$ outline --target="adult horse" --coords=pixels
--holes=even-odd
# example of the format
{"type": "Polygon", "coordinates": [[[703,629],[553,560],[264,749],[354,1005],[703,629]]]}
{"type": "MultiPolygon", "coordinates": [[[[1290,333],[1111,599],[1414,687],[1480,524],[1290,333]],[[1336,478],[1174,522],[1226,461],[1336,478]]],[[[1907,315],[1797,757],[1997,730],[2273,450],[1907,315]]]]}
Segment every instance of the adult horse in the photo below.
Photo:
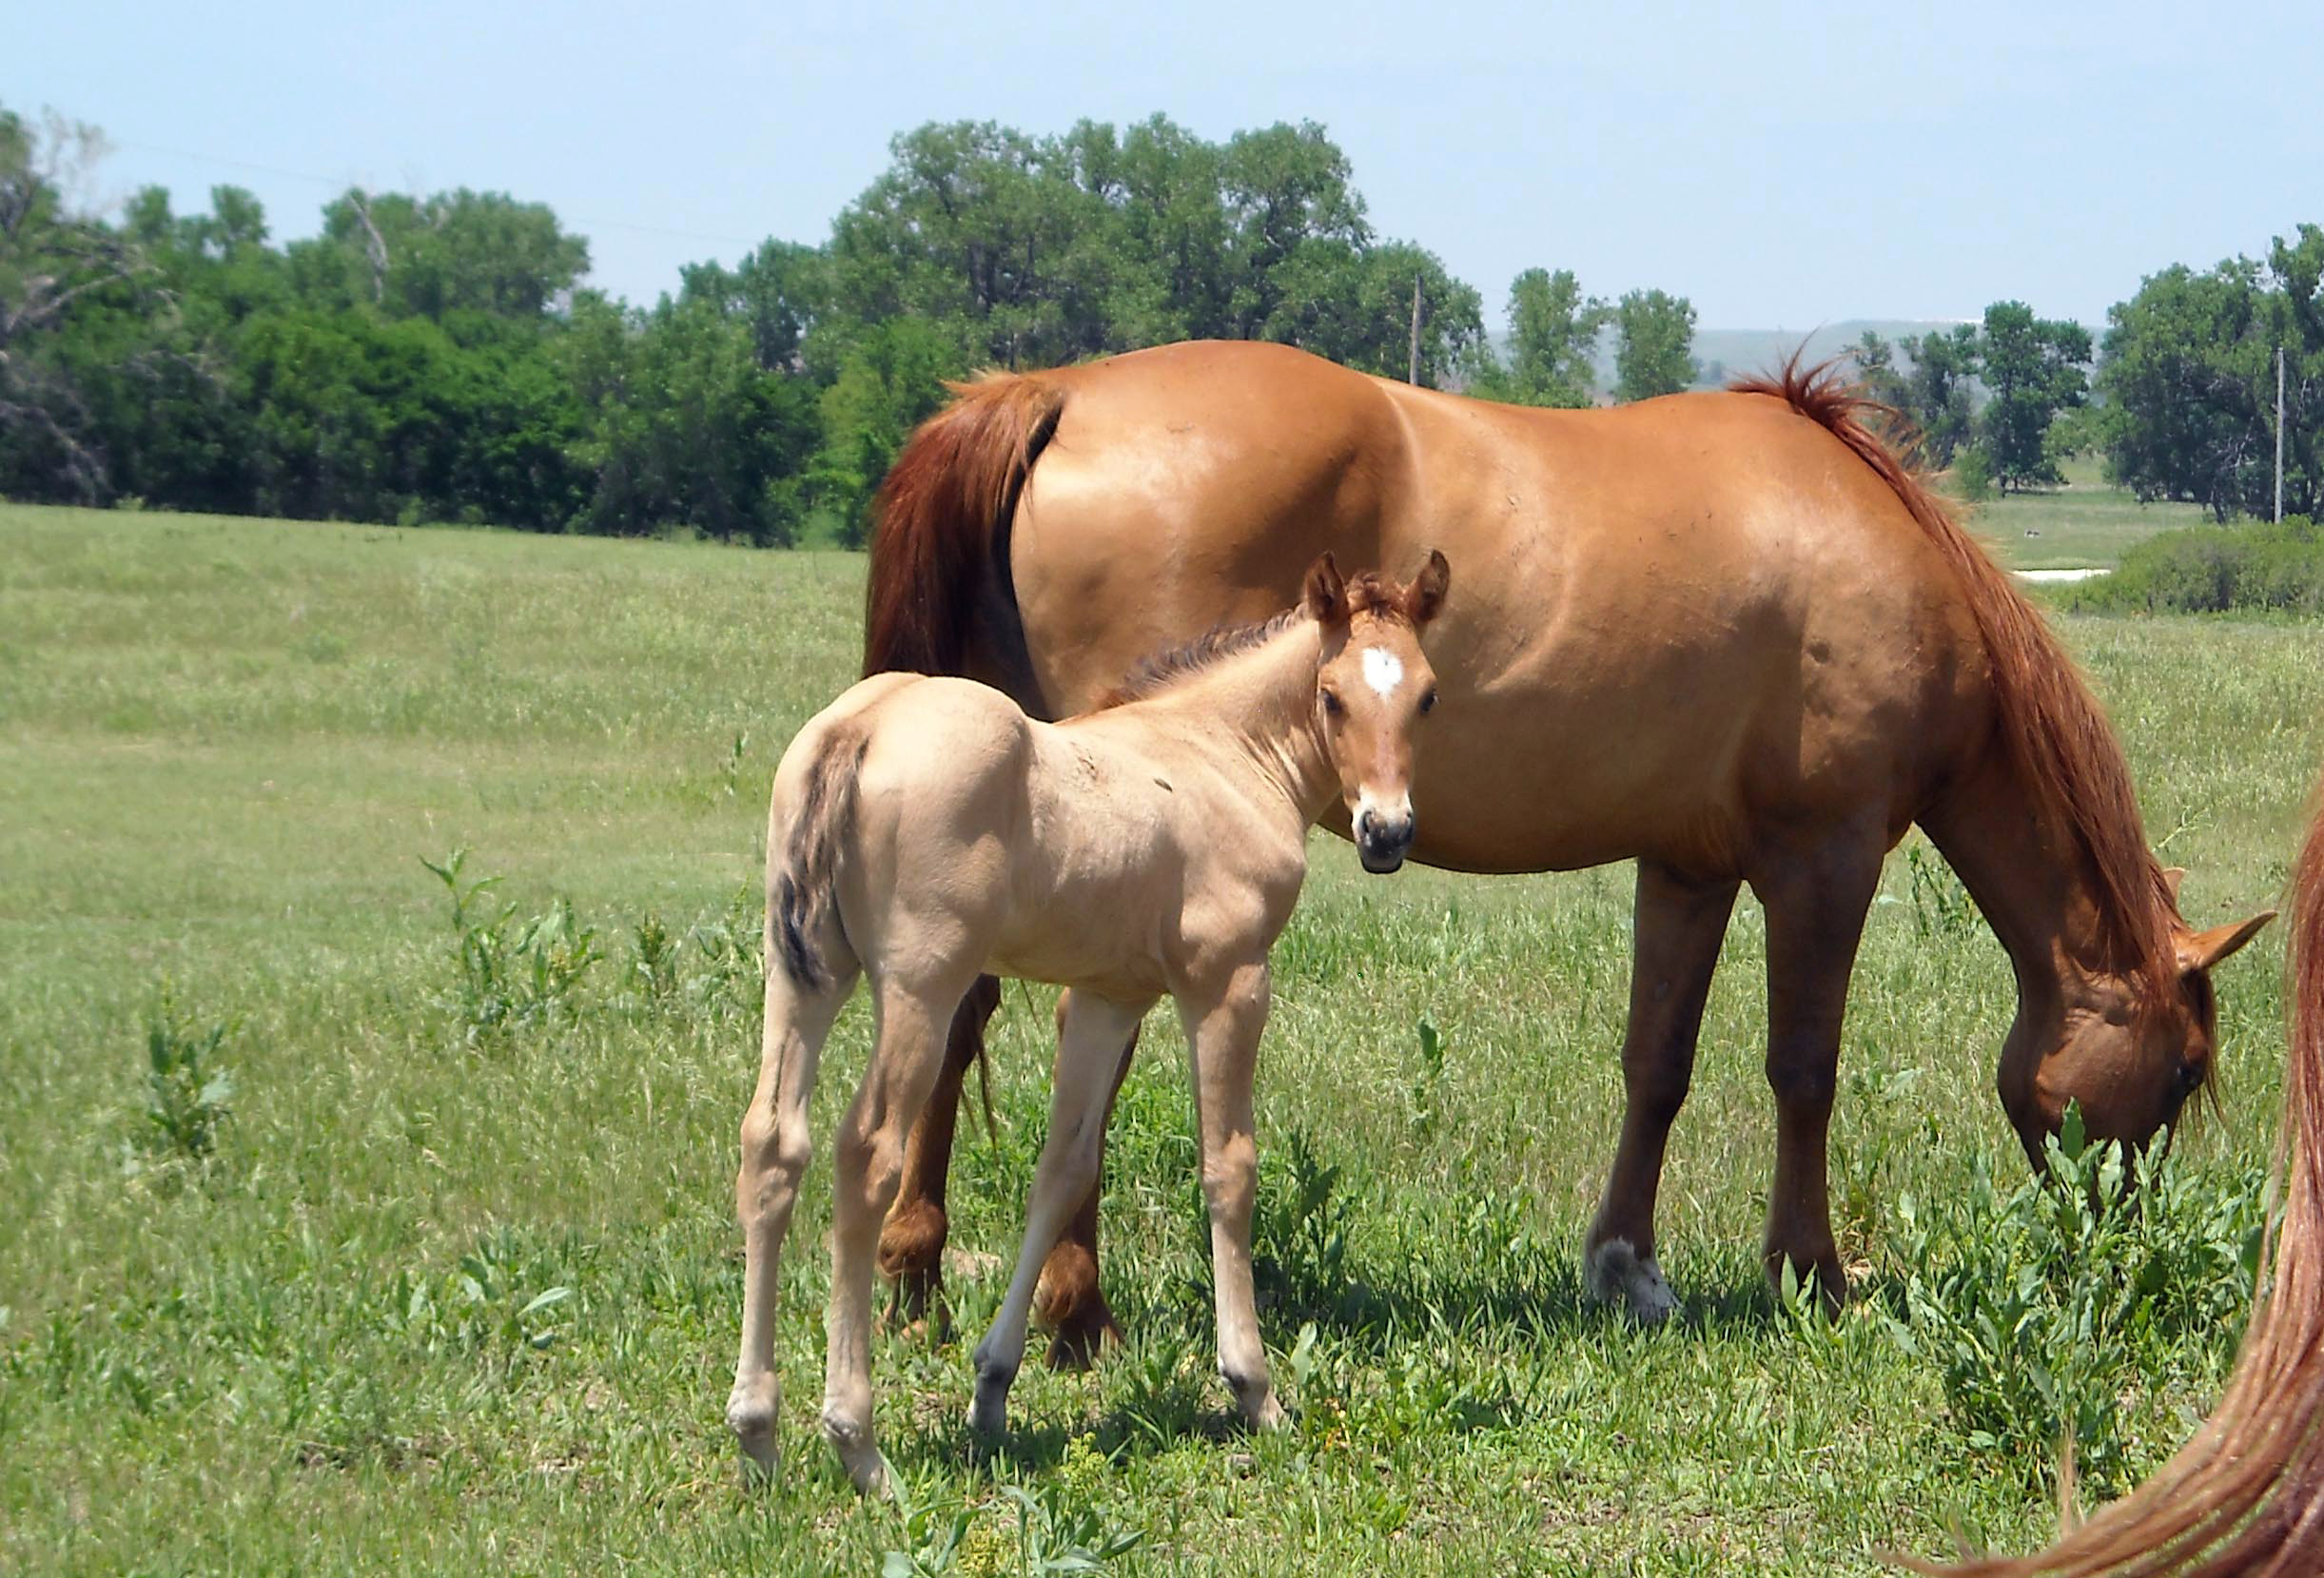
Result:
{"type": "MultiPolygon", "coordinates": [[[[2194,933],[2147,847],[2120,746],[2038,613],[1860,419],[1865,404],[1833,377],[1792,364],[1779,378],[1592,412],[1516,409],[1370,378],[1279,345],[1198,341],[1049,372],[982,378],[913,435],[884,485],[868,592],[867,669],[961,673],[997,685],[1040,716],[1086,711],[1147,650],[1282,606],[1320,551],[1358,563],[1410,563],[1434,544],[1469,568],[1463,594],[1435,632],[1442,706],[1414,792],[1422,862],[1477,872],[1563,870],[1636,858],[1635,954],[1624,1067],[1628,1107],[1605,1195],[1585,1249],[1593,1289],[1651,1320],[1673,1304],[1655,1259],[1654,1206],[1667,1134],[1687,1092],[1707,992],[1739,884],[1749,882],[1767,913],[1769,1022],[1766,1068],[1779,1113],[1764,1251],[1770,1276],[1787,1261],[1836,1300],[1846,1288],[1828,1219],[1826,1146],[1847,979],[1885,854],[1917,821],[1958,872],[2017,967],[2020,1007],[1999,1059],[1999,1094],[2030,1157],[2076,1101],[2093,1135],[2143,1140],[2170,1121],[2210,1071],[2216,1021],[2208,973],[2268,918],[2194,933]]],[[[945,1230],[944,1184],[960,1086],[998,992],[984,983],[955,1017],[946,1075],[911,1142],[879,1255],[909,1309],[933,1293],[945,1230]]],[[[1112,1324],[1097,1283],[1095,1190],[1046,1264],[1041,1308],[1061,1362],[1085,1354],[1112,1324]]]]}

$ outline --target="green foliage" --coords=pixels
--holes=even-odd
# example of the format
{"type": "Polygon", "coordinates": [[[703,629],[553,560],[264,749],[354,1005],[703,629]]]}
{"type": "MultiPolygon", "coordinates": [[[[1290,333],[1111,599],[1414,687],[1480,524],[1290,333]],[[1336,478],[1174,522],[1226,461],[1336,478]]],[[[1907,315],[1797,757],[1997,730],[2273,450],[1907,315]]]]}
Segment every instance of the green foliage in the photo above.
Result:
{"type": "Polygon", "coordinates": [[[1576,277],[1570,271],[1534,268],[1520,274],[1512,283],[1507,312],[1511,355],[1504,365],[1480,342],[1469,389],[1483,398],[1538,406],[1579,408],[1591,405],[1593,381],[1592,351],[1600,334],[1612,318],[1612,308],[1601,300],[1582,297],[1576,277]]]}
{"type": "Polygon", "coordinates": [[[1988,398],[1978,418],[1979,452],[1986,458],[1993,482],[2003,492],[2063,479],[2046,439],[2057,412],[2080,406],[2084,400],[2092,346],[2089,332],[2069,321],[2038,320],[2022,302],[2002,302],[1987,307],[1978,343],[1979,365],[1988,398]]]}
{"type": "Polygon", "coordinates": [[[1983,1167],[1973,1171],[1966,1190],[1923,1206],[1901,1200],[1898,1252],[1906,1269],[1900,1335],[1936,1365],[1966,1445],[2035,1478],[2066,1440],[2090,1490],[2106,1499],[2124,1492],[2179,1435],[2181,1420],[2150,1418],[2155,1390],[2173,1376],[2217,1374],[2250,1302],[2264,1220],[2264,1171],[2254,1165],[2224,1183],[2152,1153],[2126,1160],[2119,1145],[2086,1143],[2079,1111],[2070,1108],[2062,1135],[2048,1140],[2049,1175],[2001,1196],[1983,1167]]]}
{"type": "Polygon", "coordinates": [[[234,1022],[217,1022],[200,1029],[179,1011],[172,990],[166,985],[146,1023],[147,1061],[141,1149],[146,1157],[194,1164],[207,1159],[215,1150],[221,1127],[231,1115],[230,1102],[236,1089],[231,1075],[216,1062],[217,1052],[236,1028],[234,1022]]]}
{"type": "Polygon", "coordinates": [[[516,1030],[543,1023],[568,1005],[591,965],[603,956],[596,945],[595,928],[578,924],[569,902],[559,897],[544,913],[514,925],[517,906],[478,905],[500,879],[489,876],[462,884],[467,849],[455,849],[441,865],[422,858],[420,863],[443,884],[448,896],[456,969],[453,992],[445,1001],[471,1046],[498,1042],[516,1030]]]}
{"type": "Polygon", "coordinates": [[[1995,464],[1985,447],[1972,442],[1956,450],[1949,476],[1954,490],[1963,499],[1972,502],[1982,502],[1994,497],[1995,464]]]}
{"type": "Polygon", "coordinates": [[[1697,370],[1689,353],[1696,315],[1688,299],[1656,289],[1632,291],[1620,298],[1612,317],[1617,334],[1615,394],[1625,402],[1683,391],[1693,384],[1697,370]]]}
{"type": "Polygon", "coordinates": [[[1916,931],[1924,938],[1953,939],[1974,935],[1982,917],[1969,894],[1932,846],[1915,840],[1906,849],[1910,903],[1916,931]]]}
{"type": "Polygon", "coordinates": [[[2285,350],[2284,496],[2286,513],[2315,516],[2324,505],[2324,226],[2303,223],[2290,241],[2276,237],[2264,262],[2237,256],[2203,272],[2177,264],[2146,278],[2131,301],[2113,306],[2097,387],[2119,413],[2112,435],[2110,472],[2140,497],[2203,504],[2221,521],[2237,513],[2272,516],[2274,498],[2275,349],[2285,350]]]}
{"type": "Polygon", "coordinates": [[[1904,337],[1893,344],[1870,330],[1848,352],[1869,395],[1900,414],[1917,441],[1919,460],[1936,470],[1951,468],[1973,430],[1972,392],[1979,366],[1979,328],[1962,323],[1949,332],[1904,337]]]}
{"type": "Polygon", "coordinates": [[[2100,612],[2179,613],[2273,613],[2307,617],[2324,616],[2324,528],[2305,516],[2292,516],[2280,523],[2257,522],[2231,527],[2202,526],[2159,534],[2127,550],[2114,574],[2077,584],[2068,598],[2071,607],[2100,612]]]}

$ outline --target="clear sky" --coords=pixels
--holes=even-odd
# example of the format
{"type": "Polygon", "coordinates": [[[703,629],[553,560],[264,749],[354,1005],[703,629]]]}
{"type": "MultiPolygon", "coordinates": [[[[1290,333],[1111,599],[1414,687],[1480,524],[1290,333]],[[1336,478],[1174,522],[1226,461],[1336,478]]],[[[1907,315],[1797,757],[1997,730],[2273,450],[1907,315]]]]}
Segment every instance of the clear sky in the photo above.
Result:
{"type": "Polygon", "coordinates": [[[322,201],[348,183],[421,191],[463,185],[545,202],[592,243],[595,282],[639,302],[674,287],[681,262],[733,257],[764,236],[820,242],[833,214],[880,171],[894,132],[930,119],[988,118],[1036,132],[1164,112],[1205,138],[1279,120],[1319,120],[1349,154],[1378,231],[1421,242],[1481,291],[1496,323],[1511,276],[1531,264],[1573,268],[1595,295],[1657,284],[1693,299],[1703,327],[1808,327],[1853,318],[1966,318],[2003,296],[2095,324],[2148,273],[2177,261],[2204,266],[2324,215],[2324,4],[2054,5],[1961,0],[1941,7],[1437,5],[1431,10],[1363,4],[947,5],[327,5],[243,0],[222,7],[0,3],[0,103],[24,113],[48,106],[103,127],[115,145],[95,184],[102,197],[158,182],[194,209],[217,182],[248,185],[264,199],[278,239],[312,233],[322,201]]]}

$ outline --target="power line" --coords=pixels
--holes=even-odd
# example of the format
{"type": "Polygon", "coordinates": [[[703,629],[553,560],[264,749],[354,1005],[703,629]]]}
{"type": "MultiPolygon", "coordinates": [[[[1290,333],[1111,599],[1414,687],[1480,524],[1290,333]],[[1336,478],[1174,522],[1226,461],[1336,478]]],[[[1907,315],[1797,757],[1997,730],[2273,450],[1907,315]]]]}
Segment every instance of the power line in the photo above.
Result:
{"type": "MultiPolygon", "coordinates": [[[[124,139],[110,139],[114,146],[127,149],[262,173],[342,190],[360,183],[259,163],[124,139]]],[[[563,222],[595,229],[614,230],[751,247],[759,243],[740,237],[569,214],[563,222]]]]}

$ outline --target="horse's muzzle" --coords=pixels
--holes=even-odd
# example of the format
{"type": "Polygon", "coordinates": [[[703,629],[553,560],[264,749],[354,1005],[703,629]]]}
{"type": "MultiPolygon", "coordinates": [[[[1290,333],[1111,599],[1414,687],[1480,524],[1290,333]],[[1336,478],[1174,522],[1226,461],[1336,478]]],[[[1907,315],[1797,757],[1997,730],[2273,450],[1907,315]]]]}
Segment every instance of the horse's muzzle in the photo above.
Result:
{"type": "Polygon", "coordinates": [[[1400,868],[1415,839],[1416,824],[1410,814],[1392,821],[1366,808],[1355,820],[1354,829],[1360,861],[1365,870],[1377,874],[1392,873],[1400,868]]]}

